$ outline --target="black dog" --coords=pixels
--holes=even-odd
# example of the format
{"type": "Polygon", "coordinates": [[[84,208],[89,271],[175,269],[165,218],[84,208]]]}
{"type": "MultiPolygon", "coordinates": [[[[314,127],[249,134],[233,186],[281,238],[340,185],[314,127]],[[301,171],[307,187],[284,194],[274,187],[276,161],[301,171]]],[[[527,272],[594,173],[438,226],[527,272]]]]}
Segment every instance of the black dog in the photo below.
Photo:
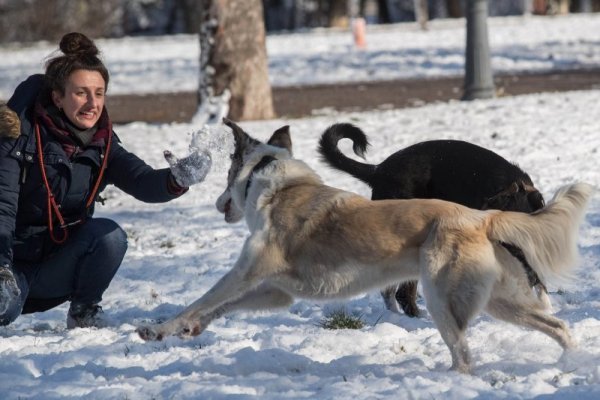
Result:
{"type": "MultiPolygon", "coordinates": [[[[491,151],[468,142],[453,140],[437,140],[421,142],[396,152],[378,165],[366,164],[350,159],[338,150],[337,143],[344,138],[352,140],[354,153],[363,158],[369,142],[363,131],[351,123],[332,124],[322,135],[318,149],[324,161],[334,168],[350,174],[372,187],[372,200],[390,199],[433,198],[459,203],[474,209],[494,209],[530,213],[544,207],[543,196],[534,186],[529,176],[517,166],[491,151]]],[[[416,305],[417,282],[413,281],[389,288],[382,292],[387,308],[399,312],[398,303],[408,316],[418,316],[419,311],[416,305]]],[[[520,260],[528,275],[531,286],[536,289],[540,298],[545,295],[547,303],[547,290],[527,262],[520,248],[504,242],[504,247],[514,256],[520,260]]]]}

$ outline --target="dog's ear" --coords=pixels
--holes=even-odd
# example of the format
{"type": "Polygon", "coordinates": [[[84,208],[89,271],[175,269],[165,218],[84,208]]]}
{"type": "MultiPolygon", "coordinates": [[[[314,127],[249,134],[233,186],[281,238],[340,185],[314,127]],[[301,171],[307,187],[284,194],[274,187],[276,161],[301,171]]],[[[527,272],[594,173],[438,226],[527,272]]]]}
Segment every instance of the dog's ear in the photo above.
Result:
{"type": "Polygon", "coordinates": [[[517,182],[513,182],[504,192],[501,192],[505,195],[509,195],[509,196],[519,192],[520,188],[519,184],[517,182]]]}
{"type": "Polygon", "coordinates": [[[509,187],[505,189],[493,196],[486,199],[485,200],[481,208],[482,210],[493,209],[508,210],[509,203],[514,196],[519,192],[519,186],[517,182],[513,182],[509,187]]]}
{"type": "Polygon", "coordinates": [[[532,210],[535,211],[540,209],[544,207],[545,206],[545,202],[543,197],[541,193],[540,192],[536,190],[537,191],[532,191],[527,193],[527,199],[532,210]]]}
{"type": "Polygon", "coordinates": [[[531,211],[535,211],[544,207],[545,206],[545,202],[541,193],[532,185],[520,179],[519,183],[520,191],[523,191],[525,194],[530,207],[531,207],[531,211]]]}
{"type": "Polygon", "coordinates": [[[232,121],[226,118],[223,118],[223,123],[231,128],[233,133],[236,146],[244,146],[250,140],[250,136],[240,127],[232,121]]]}
{"type": "Polygon", "coordinates": [[[284,148],[288,150],[291,155],[292,153],[292,143],[290,134],[290,130],[288,124],[276,130],[268,141],[267,144],[282,148],[284,148]]]}

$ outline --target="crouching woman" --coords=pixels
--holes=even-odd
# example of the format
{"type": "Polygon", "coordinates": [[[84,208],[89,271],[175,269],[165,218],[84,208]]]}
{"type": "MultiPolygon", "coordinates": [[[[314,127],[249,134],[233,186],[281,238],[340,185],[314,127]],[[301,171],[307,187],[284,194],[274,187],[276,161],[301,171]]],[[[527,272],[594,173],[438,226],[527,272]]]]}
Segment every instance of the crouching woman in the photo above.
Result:
{"type": "Polygon", "coordinates": [[[123,229],[114,221],[104,218],[94,218],[94,203],[107,184],[112,184],[141,201],[152,203],[167,202],[184,194],[189,186],[203,180],[211,165],[210,154],[194,153],[181,161],[166,153],[171,168],[154,169],[123,147],[113,132],[109,115],[104,105],[109,76],[93,41],[78,32],[64,35],[60,43],[61,54],[47,61],[45,74],[32,76],[19,85],[7,105],[0,106],[0,325],[8,325],[21,314],[44,311],[70,300],[67,318],[67,328],[101,326],[105,323],[100,304],[103,294],[118,270],[127,249],[127,238],[123,229]]]}

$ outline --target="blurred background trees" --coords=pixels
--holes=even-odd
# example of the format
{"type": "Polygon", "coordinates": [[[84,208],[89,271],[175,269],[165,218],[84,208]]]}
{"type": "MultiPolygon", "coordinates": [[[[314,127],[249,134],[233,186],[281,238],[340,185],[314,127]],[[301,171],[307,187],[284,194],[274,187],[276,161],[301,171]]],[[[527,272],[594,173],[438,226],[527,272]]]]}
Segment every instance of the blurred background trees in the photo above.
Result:
{"type": "MultiPolygon", "coordinates": [[[[43,40],[56,41],[67,31],[81,31],[95,38],[143,35],[157,35],[199,32],[202,1],[192,0],[0,0],[0,43],[43,40]]],[[[352,17],[362,16],[369,24],[417,21],[419,12],[415,13],[415,5],[426,6],[427,19],[464,17],[466,0],[262,0],[265,27],[268,32],[319,27],[348,27],[352,17]]],[[[600,0],[490,0],[489,7],[489,16],[518,15],[529,13],[550,15],[571,12],[600,12],[600,0]]]]}

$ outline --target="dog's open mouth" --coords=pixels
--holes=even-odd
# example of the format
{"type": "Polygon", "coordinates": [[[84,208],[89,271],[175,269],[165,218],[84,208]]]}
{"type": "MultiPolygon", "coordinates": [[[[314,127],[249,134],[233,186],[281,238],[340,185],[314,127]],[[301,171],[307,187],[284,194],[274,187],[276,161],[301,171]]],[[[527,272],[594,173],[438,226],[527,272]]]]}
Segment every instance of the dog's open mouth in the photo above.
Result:
{"type": "Polygon", "coordinates": [[[230,196],[223,204],[217,207],[220,212],[224,214],[224,218],[225,222],[230,223],[234,223],[238,221],[243,218],[244,214],[242,210],[238,209],[235,203],[230,196]]]}

